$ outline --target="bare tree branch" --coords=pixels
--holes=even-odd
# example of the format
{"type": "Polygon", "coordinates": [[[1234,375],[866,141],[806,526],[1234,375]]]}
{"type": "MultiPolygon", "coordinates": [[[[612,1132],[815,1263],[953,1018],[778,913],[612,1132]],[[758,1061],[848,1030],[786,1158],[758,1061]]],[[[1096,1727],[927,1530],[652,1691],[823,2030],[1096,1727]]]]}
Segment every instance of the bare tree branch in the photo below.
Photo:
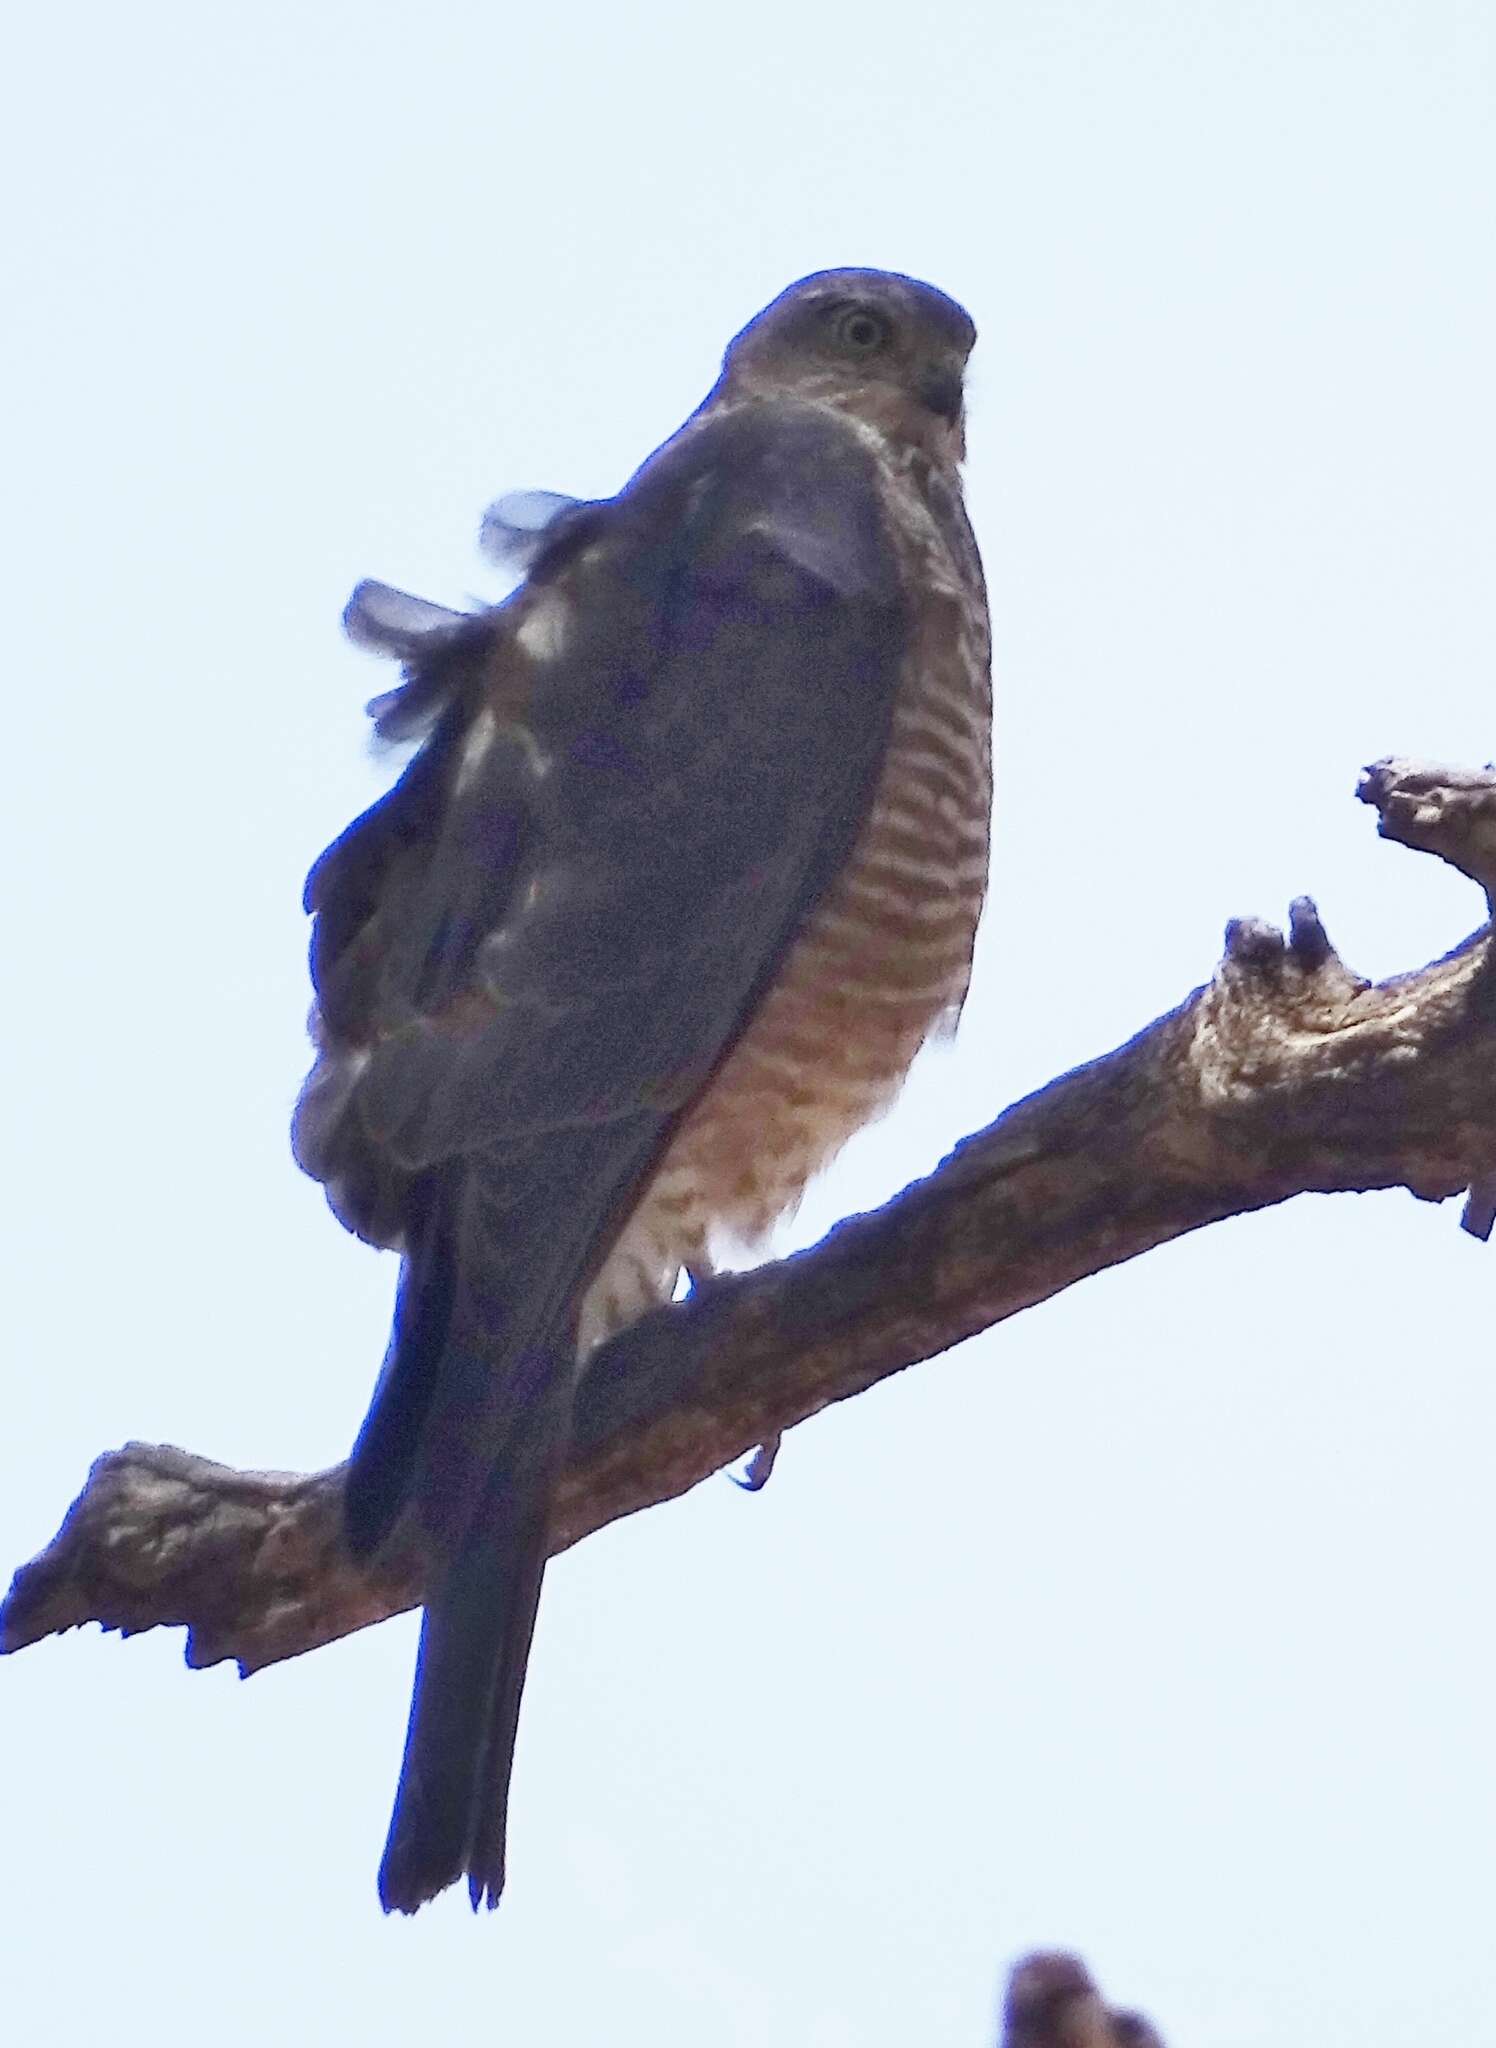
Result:
{"type": "Polygon", "coordinates": [[[1085,1965],[1075,1956],[1061,1952],[1039,1952],[1022,1959],[1011,1971],[1004,2004],[1003,2030],[998,2048],[1163,2048],[1161,2037],[1143,2016],[1106,2007],[1085,1965]]]}
{"type": "MultiPolygon", "coordinates": [[[[617,1518],[678,1494],[783,1430],[1099,1271],[1200,1226],[1306,1193],[1403,1187],[1428,1200],[1472,1189],[1466,1225],[1484,1236],[1496,1215],[1496,978],[1488,929],[1421,972],[1371,986],[1344,968],[1308,899],[1299,899],[1286,935],[1254,919],[1233,922],[1215,978],[1124,1046],[1018,1103],[882,1210],[847,1221],[811,1252],[706,1286],[688,1302],[650,1316],[596,1353],[581,1386],[570,1465],[557,1498],[552,1548],[562,1549],[617,1518]]],[[[245,1673],[298,1654],[420,1602],[423,1560],[411,1535],[398,1536],[373,1568],[357,1567],[340,1544],[341,1468],[311,1475],[243,1473],[169,1447],[132,1444],[98,1459],[53,1543],[17,1574],[0,1615],[0,1649],[13,1650],[89,1620],[126,1631],[186,1625],[191,1664],[237,1659],[245,1673]]],[[[1386,761],[1367,771],[1359,793],[1379,810],[1383,835],[1441,856],[1483,885],[1496,884],[1496,776],[1386,761]]]]}
{"type": "Polygon", "coordinates": [[[1433,852],[1484,888],[1490,907],[1496,895],[1496,774],[1491,766],[1473,771],[1388,757],[1365,770],[1357,794],[1379,810],[1381,835],[1417,850],[1433,852]]]}

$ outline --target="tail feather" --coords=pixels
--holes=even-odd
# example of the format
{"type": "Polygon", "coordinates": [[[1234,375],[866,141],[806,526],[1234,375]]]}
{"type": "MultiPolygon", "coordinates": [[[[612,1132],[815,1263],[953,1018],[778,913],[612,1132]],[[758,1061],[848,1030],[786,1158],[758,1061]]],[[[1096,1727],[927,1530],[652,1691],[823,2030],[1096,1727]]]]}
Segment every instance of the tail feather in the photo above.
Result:
{"type": "Polygon", "coordinates": [[[410,1186],[403,1269],[389,1354],[351,1461],[345,1493],[345,1528],[353,1550],[367,1556],[408,1512],[424,1538],[430,1578],[404,1761],[378,1884],[385,1910],[411,1912],[466,1874],[474,1906],[497,1903],[504,1882],[507,1805],[520,1702],[544,1567],[550,1506],[568,1440],[576,1369],[576,1297],[596,1248],[611,1241],[610,1218],[654,1155],[659,1119],[650,1116],[631,1126],[546,1134],[532,1146],[448,1163],[416,1176],[410,1186]],[[556,1185],[593,1191],[569,1209],[564,1229],[536,1191],[556,1185]]]}
{"type": "Polygon", "coordinates": [[[474,1783],[473,1826],[466,1862],[470,1901],[475,1912],[484,1904],[491,1910],[498,1905],[505,1881],[508,1805],[521,1700],[536,1617],[545,1558],[542,1526],[527,1602],[522,1587],[517,1587],[489,1711],[487,1732],[474,1783]]]}
{"type": "Polygon", "coordinates": [[[554,1459],[517,1469],[509,1465],[466,1544],[426,1606],[401,1775],[378,1883],[384,1910],[411,1913],[466,1874],[473,1906],[496,1906],[503,1888],[508,1797],[520,1703],[546,1557],[547,1512],[554,1479],[554,1459]]]}
{"type": "Polygon", "coordinates": [[[410,1913],[466,1873],[474,1903],[496,1904],[503,1884],[507,1800],[520,1703],[545,1559],[549,1509],[568,1433],[576,1357],[562,1269],[532,1245],[501,1198],[489,1200],[481,1175],[450,1167],[421,1177],[415,1188],[390,1352],[352,1457],[345,1496],[345,1524],[351,1547],[367,1556],[408,1506],[415,1509],[427,1547],[431,1576],[400,1781],[379,1880],[384,1909],[410,1913]]]}
{"type": "Polygon", "coordinates": [[[455,1215],[464,1190],[459,1175],[428,1173],[415,1183],[407,1200],[409,1249],[403,1264],[390,1343],[371,1405],[351,1453],[343,1500],[345,1536],[356,1557],[371,1556],[394,1527],[414,1483],[423,1436],[438,1398],[456,1298],[455,1215]]]}

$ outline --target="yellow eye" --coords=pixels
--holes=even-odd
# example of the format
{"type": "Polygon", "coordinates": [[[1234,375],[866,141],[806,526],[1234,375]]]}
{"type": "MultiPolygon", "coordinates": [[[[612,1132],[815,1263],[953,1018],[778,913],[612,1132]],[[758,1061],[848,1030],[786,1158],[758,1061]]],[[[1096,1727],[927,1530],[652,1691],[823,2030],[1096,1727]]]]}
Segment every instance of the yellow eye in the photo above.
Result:
{"type": "Polygon", "coordinates": [[[855,306],[845,310],[838,319],[836,329],[838,339],[849,351],[861,355],[871,354],[884,346],[890,337],[889,325],[881,315],[864,306],[855,306]]]}

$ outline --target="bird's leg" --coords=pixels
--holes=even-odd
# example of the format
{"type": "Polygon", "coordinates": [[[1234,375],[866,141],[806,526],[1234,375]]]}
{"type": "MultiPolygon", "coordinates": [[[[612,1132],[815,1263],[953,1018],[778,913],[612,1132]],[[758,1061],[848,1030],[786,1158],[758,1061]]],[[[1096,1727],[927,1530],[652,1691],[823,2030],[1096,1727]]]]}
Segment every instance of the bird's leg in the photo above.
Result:
{"type": "MultiPolygon", "coordinates": [[[[749,1456],[742,1474],[729,1470],[728,1477],[744,1491],[757,1492],[766,1485],[771,1475],[782,1439],[781,1435],[777,1434],[756,1448],[749,1456]]],[[[712,1277],[714,1270],[703,1245],[694,1249],[689,1265],[682,1268],[692,1291],[702,1282],[712,1277]]]]}
{"type": "MultiPolygon", "coordinates": [[[[728,1476],[735,1485],[748,1492],[758,1492],[768,1483],[783,1439],[777,1434],[751,1452],[742,1474],[729,1470],[728,1476]]],[[[681,1267],[674,1298],[681,1299],[679,1279],[687,1281],[687,1291],[692,1291],[714,1276],[714,1268],[704,1243],[698,1240],[692,1247],[681,1267]]]]}

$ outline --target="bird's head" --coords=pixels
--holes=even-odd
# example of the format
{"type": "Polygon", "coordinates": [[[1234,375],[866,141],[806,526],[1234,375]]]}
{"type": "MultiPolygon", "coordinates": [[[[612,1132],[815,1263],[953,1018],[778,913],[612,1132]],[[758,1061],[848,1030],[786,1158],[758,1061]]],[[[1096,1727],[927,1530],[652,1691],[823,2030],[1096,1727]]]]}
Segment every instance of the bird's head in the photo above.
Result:
{"type": "Polygon", "coordinates": [[[943,462],[959,462],[964,452],[963,378],[977,330],[964,308],[934,287],[900,274],[863,268],[818,272],[790,286],[751,321],[730,343],[713,401],[794,397],[837,406],[943,462]]]}

